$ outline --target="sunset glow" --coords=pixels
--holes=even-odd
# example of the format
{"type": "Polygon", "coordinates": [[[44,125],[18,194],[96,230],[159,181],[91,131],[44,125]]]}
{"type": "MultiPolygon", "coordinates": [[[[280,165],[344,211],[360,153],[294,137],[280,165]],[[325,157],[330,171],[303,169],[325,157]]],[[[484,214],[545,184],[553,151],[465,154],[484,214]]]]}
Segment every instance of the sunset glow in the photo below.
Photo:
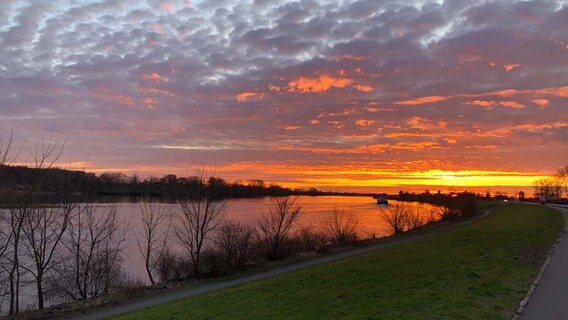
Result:
{"type": "Polygon", "coordinates": [[[406,1],[390,2],[360,1],[187,1],[183,0],[161,1],[17,1],[0,1],[0,136],[14,132],[14,150],[22,150],[20,163],[30,162],[29,154],[41,140],[52,137],[66,144],[62,164],[75,170],[77,164],[94,173],[114,171],[143,176],[192,175],[197,167],[213,167],[224,180],[259,179],[293,188],[317,187],[326,190],[366,190],[478,188],[529,189],[534,180],[553,173],[568,161],[568,5],[562,1],[406,1]]]}

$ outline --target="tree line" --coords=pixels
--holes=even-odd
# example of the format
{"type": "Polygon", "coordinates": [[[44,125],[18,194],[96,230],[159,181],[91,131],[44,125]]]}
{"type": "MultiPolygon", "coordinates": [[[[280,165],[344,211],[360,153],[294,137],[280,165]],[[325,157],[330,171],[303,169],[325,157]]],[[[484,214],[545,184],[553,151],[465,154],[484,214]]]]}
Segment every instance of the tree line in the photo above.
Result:
{"type": "Polygon", "coordinates": [[[561,201],[563,197],[568,198],[568,164],[563,167],[559,168],[555,174],[549,177],[539,179],[534,182],[533,185],[535,196],[540,197],[548,201],[557,202],[561,201]]]}
{"type": "MultiPolygon", "coordinates": [[[[78,199],[85,201],[113,201],[127,197],[137,202],[140,198],[152,198],[174,202],[181,198],[195,197],[199,190],[206,189],[217,198],[244,198],[267,197],[299,195],[333,195],[358,196],[363,195],[358,193],[322,191],[315,188],[299,189],[286,188],[273,183],[268,183],[260,179],[247,179],[230,182],[213,174],[205,179],[197,176],[180,177],[173,174],[167,174],[160,178],[152,177],[141,178],[136,174],[129,176],[123,173],[115,172],[109,172],[98,174],[76,170],[69,170],[53,167],[14,166],[5,163],[0,165],[0,192],[9,193],[24,193],[31,187],[35,188],[33,195],[39,201],[48,201],[54,195],[66,192],[78,199]],[[42,176],[41,181],[37,181],[36,176],[42,176]]],[[[363,194],[369,196],[372,194],[363,194]]]]}

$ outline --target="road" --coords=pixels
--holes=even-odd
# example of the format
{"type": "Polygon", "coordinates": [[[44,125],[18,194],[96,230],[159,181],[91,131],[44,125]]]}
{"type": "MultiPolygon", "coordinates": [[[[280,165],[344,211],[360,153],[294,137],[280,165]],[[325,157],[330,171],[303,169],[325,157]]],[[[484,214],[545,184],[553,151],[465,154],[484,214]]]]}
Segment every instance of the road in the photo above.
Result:
{"type": "MultiPolygon", "coordinates": [[[[556,248],[543,274],[539,283],[530,299],[526,308],[520,316],[520,320],[563,320],[568,319],[568,240],[565,235],[568,231],[568,223],[566,223],[562,232],[563,238],[556,248]]],[[[554,208],[562,212],[565,221],[568,221],[568,208],[563,208],[555,206],[554,208]]]]}

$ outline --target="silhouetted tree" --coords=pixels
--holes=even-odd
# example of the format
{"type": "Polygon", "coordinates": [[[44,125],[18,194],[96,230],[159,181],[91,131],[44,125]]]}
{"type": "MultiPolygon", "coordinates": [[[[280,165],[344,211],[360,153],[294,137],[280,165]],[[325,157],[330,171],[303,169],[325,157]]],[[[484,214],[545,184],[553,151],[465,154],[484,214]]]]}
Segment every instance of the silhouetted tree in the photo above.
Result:
{"type": "Polygon", "coordinates": [[[335,245],[344,245],[356,241],[358,237],[357,233],[359,225],[359,221],[356,216],[352,214],[348,214],[343,210],[334,209],[320,221],[321,228],[323,232],[331,241],[335,245]]]}
{"type": "Polygon", "coordinates": [[[231,222],[229,221],[220,226],[214,241],[217,249],[221,256],[226,267],[232,270],[244,270],[251,259],[254,252],[253,251],[256,238],[256,233],[253,227],[236,222],[231,222]]]}
{"type": "Polygon", "coordinates": [[[556,198],[560,198],[562,190],[561,181],[554,177],[546,177],[548,178],[543,178],[536,180],[533,184],[534,189],[536,197],[543,197],[549,199],[556,198]]]}
{"type": "Polygon", "coordinates": [[[269,259],[274,260],[280,257],[282,247],[288,239],[288,235],[293,225],[294,225],[301,213],[301,206],[296,204],[298,198],[286,197],[279,197],[271,199],[272,205],[268,213],[259,218],[257,223],[261,240],[264,245],[269,259]]]}
{"type": "Polygon", "coordinates": [[[23,218],[24,221],[22,230],[25,237],[24,245],[33,264],[29,270],[35,279],[37,289],[38,309],[44,308],[44,291],[43,286],[45,273],[51,265],[52,259],[67,228],[69,221],[78,204],[71,202],[67,202],[47,207],[41,207],[31,208],[23,218]]]}
{"type": "Polygon", "coordinates": [[[559,181],[559,185],[564,188],[563,189],[564,194],[568,199],[568,165],[565,165],[565,166],[559,169],[556,175],[556,177],[559,181]]]}
{"type": "Polygon", "coordinates": [[[201,257],[206,238],[220,224],[227,210],[227,201],[215,199],[214,195],[211,190],[206,188],[204,181],[206,170],[202,169],[199,174],[200,187],[196,190],[195,199],[186,199],[179,201],[181,211],[178,216],[178,220],[174,228],[177,237],[188,253],[193,264],[194,272],[195,276],[200,277],[201,257]]]}
{"type": "Polygon", "coordinates": [[[124,221],[120,221],[117,216],[116,206],[100,206],[92,204],[86,204],[81,206],[70,219],[66,233],[62,242],[66,250],[62,254],[59,266],[48,284],[51,291],[54,295],[62,295],[75,300],[83,300],[109,293],[113,289],[119,287],[122,282],[120,265],[121,257],[121,246],[125,239],[124,234],[126,227],[124,221]]]}
{"type": "Polygon", "coordinates": [[[42,181],[46,174],[55,164],[60,158],[62,154],[64,145],[57,142],[52,139],[49,139],[37,144],[35,150],[32,154],[33,170],[26,172],[31,175],[28,177],[19,177],[22,182],[27,182],[27,186],[23,191],[13,195],[10,201],[11,207],[9,211],[9,225],[11,229],[11,241],[10,245],[11,255],[11,265],[8,272],[9,285],[10,289],[9,313],[10,315],[19,313],[19,308],[21,268],[20,254],[22,234],[26,220],[35,208],[36,194],[40,189],[42,185],[42,181]]]}
{"type": "Polygon", "coordinates": [[[136,236],[139,250],[144,260],[146,272],[152,285],[156,284],[153,274],[159,260],[167,249],[167,241],[170,224],[170,211],[168,207],[164,205],[155,205],[147,203],[140,203],[139,217],[141,224],[141,229],[136,236]]]}
{"type": "Polygon", "coordinates": [[[411,206],[408,204],[401,201],[397,201],[397,202],[389,204],[388,206],[380,207],[379,211],[383,221],[388,225],[389,225],[393,233],[396,234],[403,232],[406,230],[407,219],[411,206]]]}

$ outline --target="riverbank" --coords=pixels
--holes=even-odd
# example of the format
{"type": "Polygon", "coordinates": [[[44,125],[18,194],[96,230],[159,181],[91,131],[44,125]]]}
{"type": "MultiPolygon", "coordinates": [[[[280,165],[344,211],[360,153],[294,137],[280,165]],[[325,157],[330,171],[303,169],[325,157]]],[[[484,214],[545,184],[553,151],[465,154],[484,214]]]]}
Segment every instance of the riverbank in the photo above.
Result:
{"type": "Polygon", "coordinates": [[[336,248],[325,254],[304,253],[288,259],[276,261],[250,270],[245,273],[236,274],[229,278],[228,277],[212,280],[204,280],[181,283],[170,283],[162,286],[128,289],[117,294],[52,307],[48,310],[25,312],[24,317],[30,319],[43,319],[58,318],[87,310],[105,308],[149,297],[175,294],[180,291],[193,289],[212,284],[244,278],[266,272],[271,272],[292,265],[300,268],[302,263],[312,263],[316,260],[323,259],[338,259],[342,256],[353,255],[366,251],[370,251],[423,237],[429,236],[470,223],[481,216],[477,216],[470,219],[463,219],[458,222],[442,222],[434,223],[424,227],[392,237],[358,242],[356,247],[348,247],[336,248]]]}
{"type": "Polygon", "coordinates": [[[343,318],[420,319],[433,317],[475,319],[506,319],[512,316],[540,267],[563,225],[563,221],[559,213],[550,208],[518,204],[497,207],[488,218],[437,236],[385,248],[365,255],[296,272],[282,276],[163,305],[121,317],[120,319],[181,319],[190,314],[195,319],[213,318],[218,319],[273,318],[277,319],[302,318],[343,318]]]}

